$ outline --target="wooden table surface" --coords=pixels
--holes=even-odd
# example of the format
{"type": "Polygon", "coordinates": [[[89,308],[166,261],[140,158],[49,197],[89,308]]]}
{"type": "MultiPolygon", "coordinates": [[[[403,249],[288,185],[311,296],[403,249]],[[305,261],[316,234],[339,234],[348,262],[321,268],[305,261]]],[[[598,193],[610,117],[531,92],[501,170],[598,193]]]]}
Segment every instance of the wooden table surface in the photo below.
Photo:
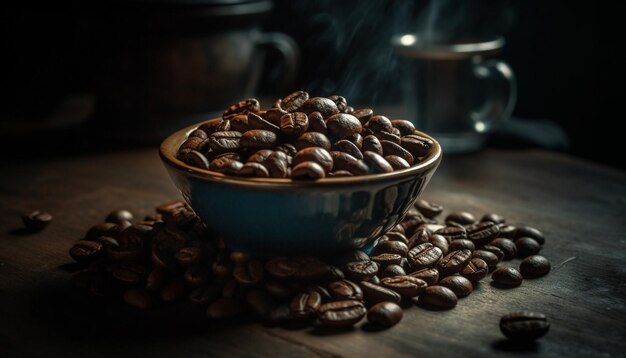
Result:
{"type": "MultiPolygon", "coordinates": [[[[154,150],[140,150],[25,163],[0,164],[0,357],[114,357],[278,356],[318,357],[487,356],[625,356],[626,349],[626,174],[564,156],[536,151],[487,151],[467,157],[446,157],[423,196],[446,206],[446,211],[466,209],[478,215],[488,212],[502,213],[511,223],[528,223],[541,229],[548,238],[542,253],[552,261],[553,269],[549,275],[535,280],[525,280],[520,288],[509,290],[497,289],[484,280],[472,295],[461,300],[455,309],[447,311],[430,311],[415,307],[408,308],[401,323],[388,330],[375,332],[359,327],[348,331],[332,332],[306,327],[277,328],[265,326],[252,320],[211,322],[199,316],[197,320],[184,319],[179,306],[166,307],[157,313],[142,313],[120,305],[88,300],[71,288],[68,249],[91,225],[101,221],[110,210],[123,207],[142,215],[149,213],[158,204],[178,196],[154,150]],[[550,333],[535,344],[520,347],[509,344],[499,332],[498,322],[501,315],[520,308],[547,313],[552,325],[550,333]],[[43,232],[26,235],[14,231],[21,226],[19,214],[37,209],[48,211],[54,215],[54,221],[43,232]]],[[[504,263],[517,266],[519,261],[504,263]]]]}

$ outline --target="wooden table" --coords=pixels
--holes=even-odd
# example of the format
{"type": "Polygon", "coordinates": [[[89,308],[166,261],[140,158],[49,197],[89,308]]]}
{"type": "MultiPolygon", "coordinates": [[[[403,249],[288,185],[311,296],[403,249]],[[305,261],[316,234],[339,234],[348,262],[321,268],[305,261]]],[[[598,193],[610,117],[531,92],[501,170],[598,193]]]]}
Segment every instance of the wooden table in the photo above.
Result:
{"type": "MultiPolygon", "coordinates": [[[[408,309],[402,322],[391,329],[375,332],[358,327],[350,331],[330,332],[309,327],[281,328],[264,326],[251,320],[216,322],[183,319],[177,306],[167,307],[157,314],[137,312],[129,308],[86,299],[70,288],[71,267],[67,249],[93,224],[101,221],[110,210],[124,206],[143,216],[159,203],[179,197],[153,149],[45,161],[0,165],[0,357],[78,357],[267,356],[329,357],[342,356],[386,357],[417,356],[587,356],[625,356],[626,349],[626,174],[556,154],[528,151],[509,152],[489,150],[472,156],[446,158],[425,193],[426,198],[444,204],[448,211],[466,209],[478,215],[493,211],[506,216],[511,223],[529,223],[543,230],[547,238],[543,252],[553,263],[553,271],[547,277],[525,281],[519,289],[507,290],[493,288],[486,278],[473,294],[461,300],[455,309],[447,311],[430,311],[415,307],[408,309]],[[552,323],[551,332],[536,344],[524,347],[513,346],[503,339],[498,326],[499,316],[518,309],[536,310],[547,314],[552,323]],[[54,221],[41,233],[22,235],[13,230],[21,226],[19,213],[36,209],[45,210],[54,214],[54,221]]],[[[505,263],[517,266],[519,261],[505,263]]]]}

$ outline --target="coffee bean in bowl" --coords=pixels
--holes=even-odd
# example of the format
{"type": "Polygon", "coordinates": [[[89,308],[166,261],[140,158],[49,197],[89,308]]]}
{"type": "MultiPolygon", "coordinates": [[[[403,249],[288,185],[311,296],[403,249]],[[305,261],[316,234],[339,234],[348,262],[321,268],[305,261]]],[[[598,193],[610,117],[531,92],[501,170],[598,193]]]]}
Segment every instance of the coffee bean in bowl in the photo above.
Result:
{"type": "Polygon", "coordinates": [[[401,121],[389,119],[367,108],[349,113],[346,99],[340,96],[314,97],[301,90],[276,101],[272,107],[261,109],[256,100],[246,100],[229,107],[221,118],[212,119],[183,129],[171,135],[161,144],[160,155],[172,180],[200,218],[223,238],[227,248],[249,252],[261,257],[269,257],[281,254],[330,254],[351,248],[362,248],[395,226],[417,199],[439,164],[442,155],[440,145],[427,134],[415,131],[403,141],[410,126],[401,121]],[[413,163],[407,167],[397,163],[413,163]],[[393,158],[391,164],[385,157],[393,158]]]}

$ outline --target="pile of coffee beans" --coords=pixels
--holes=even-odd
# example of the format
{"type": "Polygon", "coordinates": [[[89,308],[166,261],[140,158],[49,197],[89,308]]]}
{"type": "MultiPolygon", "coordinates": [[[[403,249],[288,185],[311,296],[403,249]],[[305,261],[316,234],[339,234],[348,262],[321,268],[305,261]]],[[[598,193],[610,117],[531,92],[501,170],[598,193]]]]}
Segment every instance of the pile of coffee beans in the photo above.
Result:
{"type": "MultiPolygon", "coordinates": [[[[542,276],[550,272],[550,263],[545,257],[537,255],[545,241],[543,234],[533,227],[508,224],[500,215],[488,214],[478,220],[469,212],[455,212],[446,216],[442,224],[434,219],[442,213],[444,207],[420,199],[402,221],[378,240],[370,254],[357,250],[346,252],[336,257],[277,257],[263,262],[244,252],[229,252],[221,239],[212,234],[186,203],[177,201],[159,206],[156,213],[136,223],[130,211],[118,210],[107,216],[105,222],[94,226],[69,250],[72,258],[85,268],[75,275],[75,284],[97,296],[121,296],[126,303],[137,308],[148,309],[163,303],[187,300],[201,307],[210,318],[228,318],[252,312],[263,320],[274,322],[313,322],[331,327],[351,327],[365,318],[373,325],[391,326],[399,322],[403,315],[402,303],[414,303],[425,308],[448,309],[455,307],[460,299],[471,294],[476,284],[490,274],[494,284],[503,287],[518,287],[525,279],[542,276]],[[514,258],[522,259],[519,269],[501,264],[514,258]]],[[[540,325],[541,316],[531,316],[522,321],[516,316],[503,320],[503,330],[507,335],[526,334],[523,327],[540,325]]]]}
{"type": "Polygon", "coordinates": [[[430,153],[433,143],[430,139],[415,134],[415,127],[410,121],[399,119],[391,120],[385,116],[376,114],[369,108],[353,109],[342,96],[312,97],[305,91],[297,91],[275,102],[272,108],[262,110],[257,99],[247,99],[233,105],[224,111],[222,118],[209,120],[190,133],[177,152],[177,158],[193,166],[229,175],[266,178],[285,178],[312,180],[328,177],[359,176],[405,169],[417,164],[430,153]]]}

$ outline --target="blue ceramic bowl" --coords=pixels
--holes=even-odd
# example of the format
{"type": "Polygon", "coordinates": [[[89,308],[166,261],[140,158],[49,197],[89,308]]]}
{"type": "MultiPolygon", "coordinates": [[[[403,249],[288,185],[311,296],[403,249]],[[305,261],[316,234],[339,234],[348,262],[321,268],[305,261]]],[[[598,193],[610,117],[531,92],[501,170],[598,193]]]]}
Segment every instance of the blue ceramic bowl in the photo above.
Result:
{"type": "Polygon", "coordinates": [[[367,245],[396,225],[414,203],[429,181],[441,160],[442,154],[440,146],[432,137],[420,132],[415,133],[433,140],[434,145],[431,153],[418,164],[410,168],[389,173],[350,177],[326,178],[315,181],[293,181],[289,179],[247,178],[235,177],[193,167],[177,159],[176,152],[189,133],[199,125],[194,125],[176,132],[163,141],[160,148],[160,155],[171,178],[184,197],[207,226],[222,237],[229,248],[249,252],[264,257],[283,254],[331,254],[351,248],[369,249],[367,245]]]}

